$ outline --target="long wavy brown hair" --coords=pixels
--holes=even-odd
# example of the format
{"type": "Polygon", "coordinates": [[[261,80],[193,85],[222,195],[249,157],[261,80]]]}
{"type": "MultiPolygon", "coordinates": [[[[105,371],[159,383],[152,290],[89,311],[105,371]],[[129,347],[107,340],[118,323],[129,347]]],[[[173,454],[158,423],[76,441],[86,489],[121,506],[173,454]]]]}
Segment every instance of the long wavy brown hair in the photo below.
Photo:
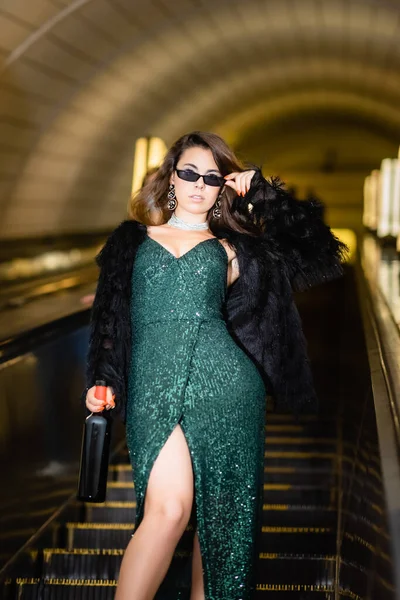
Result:
{"type": "MultiPolygon", "coordinates": [[[[171,215],[171,211],[167,207],[169,184],[170,177],[174,170],[183,152],[188,148],[199,147],[211,150],[216,164],[223,176],[233,172],[241,172],[246,169],[241,162],[223,139],[216,134],[209,132],[195,131],[184,135],[177,140],[168,151],[155,176],[131,197],[128,208],[129,217],[146,225],[159,225],[167,222],[171,215]]],[[[231,211],[232,202],[237,195],[234,189],[225,185],[222,195],[221,204],[221,217],[217,219],[213,216],[213,206],[209,212],[207,218],[210,230],[216,235],[221,231],[228,229],[244,233],[256,234],[254,226],[241,215],[231,211]]]]}

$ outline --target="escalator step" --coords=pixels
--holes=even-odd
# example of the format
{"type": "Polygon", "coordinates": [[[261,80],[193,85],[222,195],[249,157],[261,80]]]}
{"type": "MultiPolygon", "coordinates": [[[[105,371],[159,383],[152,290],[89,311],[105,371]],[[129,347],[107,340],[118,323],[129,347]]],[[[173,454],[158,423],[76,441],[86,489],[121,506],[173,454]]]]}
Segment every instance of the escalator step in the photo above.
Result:
{"type": "Polygon", "coordinates": [[[117,465],[110,465],[108,473],[109,481],[126,482],[132,482],[132,476],[133,472],[131,464],[119,464],[117,465]]]}
{"type": "Polygon", "coordinates": [[[311,469],[318,468],[332,468],[334,466],[336,459],[336,454],[333,452],[322,452],[318,451],[312,452],[283,451],[277,450],[267,450],[265,453],[265,467],[283,467],[288,466],[298,468],[303,468],[306,466],[311,469]]]}
{"type": "Polygon", "coordinates": [[[262,524],[266,526],[283,527],[324,527],[335,528],[337,521],[337,512],[335,506],[308,505],[272,504],[263,504],[262,524]]]}
{"type": "Polygon", "coordinates": [[[91,581],[81,580],[74,581],[67,579],[53,579],[45,582],[40,580],[36,583],[28,580],[20,580],[17,589],[17,596],[18,600],[48,600],[113,600],[115,593],[117,582],[112,580],[91,581]]]}
{"type": "Polygon", "coordinates": [[[263,488],[264,492],[264,500],[271,504],[294,504],[317,505],[330,505],[334,504],[336,496],[336,487],[325,487],[318,485],[294,485],[281,483],[283,484],[264,484],[263,488]]]}
{"type": "Polygon", "coordinates": [[[47,581],[51,579],[60,579],[64,578],[84,580],[117,580],[122,559],[124,553],[124,549],[107,550],[91,549],[75,549],[71,551],[55,548],[43,550],[43,578],[47,581]]]}
{"type": "Polygon", "coordinates": [[[66,523],[67,537],[67,549],[71,550],[75,548],[93,548],[116,549],[126,548],[130,540],[134,530],[133,523],[108,524],[108,523],[70,523],[66,523]]]}
{"type": "MultiPolygon", "coordinates": [[[[261,583],[256,586],[256,596],[257,600],[285,600],[314,600],[314,598],[320,600],[335,600],[334,591],[333,587],[315,586],[297,584],[287,584],[261,583]]],[[[351,596],[351,600],[363,600],[360,598],[351,596]]]]}
{"type": "Polygon", "coordinates": [[[270,424],[281,424],[299,424],[314,423],[324,427],[329,423],[333,424],[337,424],[337,419],[330,416],[317,415],[313,414],[306,415],[300,415],[297,417],[292,414],[277,413],[273,413],[268,417],[270,424]]]}
{"type": "Polygon", "coordinates": [[[303,554],[286,556],[277,554],[260,554],[261,561],[259,566],[262,571],[262,578],[264,582],[274,582],[274,584],[279,584],[321,586],[324,588],[334,587],[336,564],[336,559],[335,555],[327,556],[307,556],[303,554]]]}
{"type": "Polygon", "coordinates": [[[271,450],[278,449],[281,451],[317,452],[336,452],[336,442],[334,439],[323,437],[311,437],[307,436],[303,437],[273,436],[267,436],[265,440],[266,455],[271,450]]]}
{"type": "Polygon", "coordinates": [[[337,429],[336,424],[328,424],[323,427],[317,422],[312,422],[299,424],[289,423],[271,423],[269,418],[267,418],[267,424],[265,428],[267,438],[271,436],[287,435],[289,434],[298,436],[336,439],[337,433],[337,429]]]}
{"type": "MultiPolygon", "coordinates": [[[[70,581],[66,579],[55,579],[45,582],[20,579],[18,583],[18,600],[37,600],[39,592],[41,600],[94,600],[113,600],[117,582],[112,580],[104,581],[70,581]]],[[[267,583],[258,583],[256,590],[256,598],[262,600],[304,600],[322,599],[327,600],[334,600],[334,591],[332,587],[316,586],[267,583]]],[[[340,594],[340,600],[363,600],[360,596],[351,592],[340,594]]],[[[379,596],[380,600],[386,598],[379,596]]]]}
{"type": "MultiPolygon", "coordinates": [[[[87,549],[95,549],[99,548],[106,549],[125,549],[133,534],[134,530],[134,523],[70,523],[65,524],[67,535],[67,550],[72,550],[76,548],[87,549]]],[[[190,523],[186,528],[183,538],[183,544],[186,537],[190,538],[193,533],[193,527],[190,523]]]]}
{"type": "Polygon", "coordinates": [[[335,529],[327,527],[280,527],[262,526],[259,547],[260,551],[266,553],[272,553],[285,554],[290,548],[290,553],[298,554],[321,555],[332,555],[336,553],[336,534],[335,529]]]}
{"type": "Polygon", "coordinates": [[[111,482],[107,485],[106,500],[110,502],[111,501],[128,501],[132,502],[136,500],[134,489],[133,481],[127,482],[119,482],[111,482]]]}
{"type": "Polygon", "coordinates": [[[122,501],[107,501],[101,504],[87,503],[85,505],[85,522],[92,522],[123,523],[134,522],[136,513],[136,502],[122,501]]]}
{"type": "MultiPolygon", "coordinates": [[[[92,549],[75,549],[71,551],[57,548],[52,548],[43,550],[44,566],[43,573],[44,580],[67,578],[75,580],[118,580],[120,567],[125,549],[108,550],[92,549]]],[[[192,553],[190,548],[183,550],[175,551],[174,556],[174,563],[179,562],[182,558],[187,559],[192,553]]]]}
{"type": "Polygon", "coordinates": [[[268,483],[277,483],[300,484],[306,482],[309,484],[318,484],[324,486],[331,486],[335,485],[336,475],[332,469],[315,469],[313,470],[304,468],[280,467],[272,467],[264,466],[265,480],[268,483]]]}

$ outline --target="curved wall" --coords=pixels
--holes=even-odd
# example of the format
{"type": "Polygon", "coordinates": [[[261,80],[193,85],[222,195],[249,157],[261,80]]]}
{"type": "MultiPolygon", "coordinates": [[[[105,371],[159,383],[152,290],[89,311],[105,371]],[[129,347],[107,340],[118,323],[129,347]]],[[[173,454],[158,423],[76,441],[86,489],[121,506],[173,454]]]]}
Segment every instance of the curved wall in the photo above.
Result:
{"type": "MultiPolygon", "coordinates": [[[[141,135],[158,135],[170,145],[180,134],[196,128],[217,131],[250,160],[257,160],[303,187],[308,176],[314,181],[327,152],[337,157],[339,188],[356,190],[366,173],[382,159],[396,151],[400,134],[400,57],[397,26],[400,7],[391,2],[349,0],[345,3],[329,0],[319,4],[308,0],[226,2],[222,0],[150,0],[35,0],[4,1],[0,10],[0,216],[0,237],[7,238],[103,229],[114,225],[123,216],[130,189],[134,140],[141,135]],[[329,133],[329,144],[322,144],[324,126],[329,133]],[[360,163],[353,170],[355,153],[361,151],[360,163]],[[303,120],[303,134],[295,128],[303,120]],[[340,118],[342,126],[332,126],[340,118]]],[[[318,184],[318,192],[327,202],[333,225],[359,225],[361,217],[361,189],[350,194],[350,206],[328,181],[318,184]]]]}

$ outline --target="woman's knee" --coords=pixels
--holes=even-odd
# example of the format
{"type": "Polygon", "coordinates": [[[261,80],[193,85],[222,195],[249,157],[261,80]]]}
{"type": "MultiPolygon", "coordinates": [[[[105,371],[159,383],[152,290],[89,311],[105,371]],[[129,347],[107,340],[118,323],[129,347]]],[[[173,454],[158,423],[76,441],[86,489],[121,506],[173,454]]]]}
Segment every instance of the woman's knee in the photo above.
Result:
{"type": "Polygon", "coordinates": [[[194,480],[191,460],[188,445],[180,425],[178,424],[162,448],[151,470],[144,503],[144,517],[149,517],[157,520],[157,524],[163,530],[182,532],[189,521],[192,507],[194,492],[194,480]]]}
{"type": "Polygon", "coordinates": [[[190,519],[192,498],[190,497],[183,498],[177,497],[167,497],[159,499],[155,502],[149,502],[144,514],[149,518],[158,521],[157,525],[159,529],[172,533],[176,532],[181,534],[185,529],[190,519]]]}

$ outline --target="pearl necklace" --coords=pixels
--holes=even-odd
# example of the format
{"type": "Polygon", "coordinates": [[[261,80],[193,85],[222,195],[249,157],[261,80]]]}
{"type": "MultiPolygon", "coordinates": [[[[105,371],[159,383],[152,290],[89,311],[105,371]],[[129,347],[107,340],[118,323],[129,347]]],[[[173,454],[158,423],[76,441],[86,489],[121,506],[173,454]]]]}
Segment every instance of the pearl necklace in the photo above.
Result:
{"type": "Polygon", "coordinates": [[[207,230],[209,227],[207,221],[200,223],[188,223],[184,221],[175,215],[173,212],[171,216],[167,223],[167,224],[173,227],[184,230],[207,230]]]}

